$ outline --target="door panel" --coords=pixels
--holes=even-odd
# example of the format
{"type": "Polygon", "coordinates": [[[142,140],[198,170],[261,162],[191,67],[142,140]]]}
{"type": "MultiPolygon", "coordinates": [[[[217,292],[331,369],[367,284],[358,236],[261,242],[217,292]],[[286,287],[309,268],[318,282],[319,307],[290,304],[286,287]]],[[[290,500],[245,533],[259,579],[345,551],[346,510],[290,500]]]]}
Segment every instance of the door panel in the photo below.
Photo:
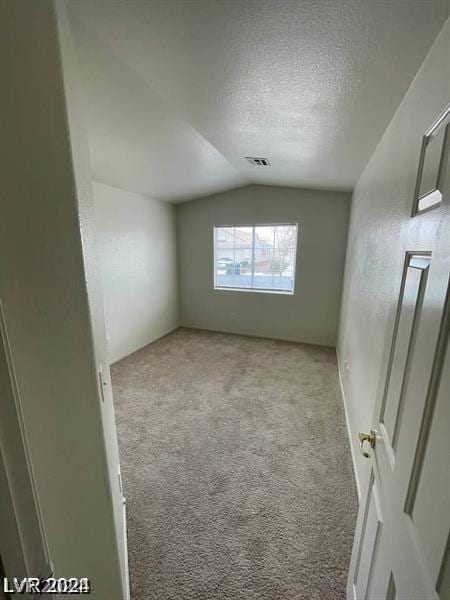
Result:
{"type": "Polygon", "coordinates": [[[386,600],[397,600],[397,596],[395,582],[393,575],[393,573],[391,572],[388,585],[388,590],[386,596],[386,600]]]}
{"type": "Polygon", "coordinates": [[[373,562],[382,531],[383,523],[378,493],[375,482],[372,477],[369,495],[369,499],[366,508],[366,513],[363,528],[363,534],[364,544],[361,545],[358,563],[355,571],[354,584],[354,589],[355,597],[360,598],[366,597],[366,593],[369,586],[373,562]]]}
{"type": "Polygon", "coordinates": [[[450,533],[447,542],[447,546],[438,580],[437,587],[437,592],[438,590],[440,600],[450,600],[450,533]]]}
{"type": "Polygon", "coordinates": [[[389,455],[394,465],[395,459],[396,442],[404,404],[405,387],[408,376],[409,363],[414,347],[415,335],[420,318],[430,260],[430,256],[408,254],[406,260],[397,312],[396,323],[392,343],[384,397],[380,420],[380,428],[389,451],[389,455]]]}
{"type": "Polygon", "coordinates": [[[450,468],[438,468],[444,465],[445,456],[447,463],[450,456],[447,438],[449,434],[448,428],[450,421],[450,405],[448,393],[450,389],[450,355],[447,342],[444,352],[444,359],[437,393],[429,399],[430,404],[425,414],[437,412],[433,417],[427,420],[430,424],[423,427],[419,439],[417,452],[412,474],[412,479],[405,506],[405,512],[410,514],[420,544],[427,559],[429,569],[433,580],[437,582],[441,566],[441,560],[446,547],[450,525],[450,468]],[[433,519],[429,518],[432,513],[433,519]]]}
{"type": "Polygon", "coordinates": [[[26,433],[21,411],[20,396],[16,380],[14,365],[8,337],[6,322],[0,299],[0,475],[0,552],[6,576],[35,576],[42,577],[51,575],[52,569],[29,452],[26,433]]]}

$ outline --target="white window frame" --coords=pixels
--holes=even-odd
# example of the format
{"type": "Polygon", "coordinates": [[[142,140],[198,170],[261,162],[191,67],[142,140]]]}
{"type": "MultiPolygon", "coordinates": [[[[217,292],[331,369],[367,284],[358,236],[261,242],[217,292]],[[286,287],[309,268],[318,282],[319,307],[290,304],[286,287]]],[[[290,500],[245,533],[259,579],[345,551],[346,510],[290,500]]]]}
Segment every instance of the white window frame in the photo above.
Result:
{"type": "MultiPolygon", "coordinates": [[[[296,266],[298,249],[299,229],[298,223],[292,222],[290,223],[248,223],[216,225],[213,226],[213,272],[214,290],[221,292],[240,292],[265,294],[288,295],[293,296],[295,292],[296,276],[296,266]],[[234,227],[253,227],[253,233],[252,252],[254,255],[255,247],[254,237],[255,235],[255,228],[260,227],[279,227],[282,226],[296,226],[296,240],[293,269],[293,283],[292,290],[287,290],[266,288],[242,287],[221,286],[217,285],[216,250],[216,233],[219,228],[234,227]]],[[[252,267],[252,284],[253,286],[254,269],[252,267]]],[[[254,264],[254,260],[251,262],[254,264]]]]}

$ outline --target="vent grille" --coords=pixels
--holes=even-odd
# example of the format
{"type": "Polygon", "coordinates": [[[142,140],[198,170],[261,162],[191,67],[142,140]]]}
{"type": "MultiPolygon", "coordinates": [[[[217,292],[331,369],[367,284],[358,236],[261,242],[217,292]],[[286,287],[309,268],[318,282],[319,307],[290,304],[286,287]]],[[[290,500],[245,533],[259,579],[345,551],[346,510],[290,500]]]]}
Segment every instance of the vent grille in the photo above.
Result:
{"type": "Polygon", "coordinates": [[[269,160],[267,158],[253,157],[245,157],[248,162],[253,165],[260,166],[270,166],[269,160]]]}

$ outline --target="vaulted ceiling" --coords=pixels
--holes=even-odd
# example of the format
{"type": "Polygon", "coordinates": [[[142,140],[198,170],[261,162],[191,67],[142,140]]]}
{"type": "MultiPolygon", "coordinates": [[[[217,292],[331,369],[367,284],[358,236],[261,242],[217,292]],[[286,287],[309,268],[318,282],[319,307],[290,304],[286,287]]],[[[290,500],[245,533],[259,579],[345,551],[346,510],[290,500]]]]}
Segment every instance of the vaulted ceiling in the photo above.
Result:
{"type": "Polygon", "coordinates": [[[158,199],[180,201],[252,183],[344,190],[352,189],[413,78],[448,15],[448,0],[67,0],[67,5],[79,60],[93,179],[158,199]],[[245,159],[249,156],[268,158],[270,166],[253,166],[245,159]]]}

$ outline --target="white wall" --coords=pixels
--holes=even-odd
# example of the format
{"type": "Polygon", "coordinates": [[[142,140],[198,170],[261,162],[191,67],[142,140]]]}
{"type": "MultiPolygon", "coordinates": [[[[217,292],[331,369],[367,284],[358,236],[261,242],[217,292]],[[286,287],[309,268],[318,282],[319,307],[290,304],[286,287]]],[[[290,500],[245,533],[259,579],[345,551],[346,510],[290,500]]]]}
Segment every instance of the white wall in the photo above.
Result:
{"type": "Polygon", "coordinates": [[[177,205],[181,316],[181,324],[186,326],[335,346],[336,342],[350,203],[350,194],[345,193],[256,185],[252,185],[177,205]],[[265,223],[293,223],[299,224],[295,291],[294,295],[214,290],[213,271],[213,225],[265,223]]]}
{"type": "Polygon", "coordinates": [[[93,182],[93,191],[95,211],[95,226],[100,263],[108,345],[108,357],[110,362],[114,362],[178,327],[178,288],[177,277],[175,208],[171,204],[155,200],[100,183],[93,182]]]}
{"type": "Polygon", "coordinates": [[[403,262],[407,250],[430,250],[436,231],[442,221],[442,210],[436,210],[412,219],[411,210],[422,136],[450,100],[450,24],[448,20],[409,89],[358,182],[353,195],[338,347],[339,362],[358,477],[360,481],[364,480],[366,465],[357,448],[357,433],[370,429],[379,380],[383,375],[380,371],[383,353],[389,341],[397,301],[403,262]],[[348,380],[345,375],[344,361],[348,361],[349,369],[348,380]]]}

